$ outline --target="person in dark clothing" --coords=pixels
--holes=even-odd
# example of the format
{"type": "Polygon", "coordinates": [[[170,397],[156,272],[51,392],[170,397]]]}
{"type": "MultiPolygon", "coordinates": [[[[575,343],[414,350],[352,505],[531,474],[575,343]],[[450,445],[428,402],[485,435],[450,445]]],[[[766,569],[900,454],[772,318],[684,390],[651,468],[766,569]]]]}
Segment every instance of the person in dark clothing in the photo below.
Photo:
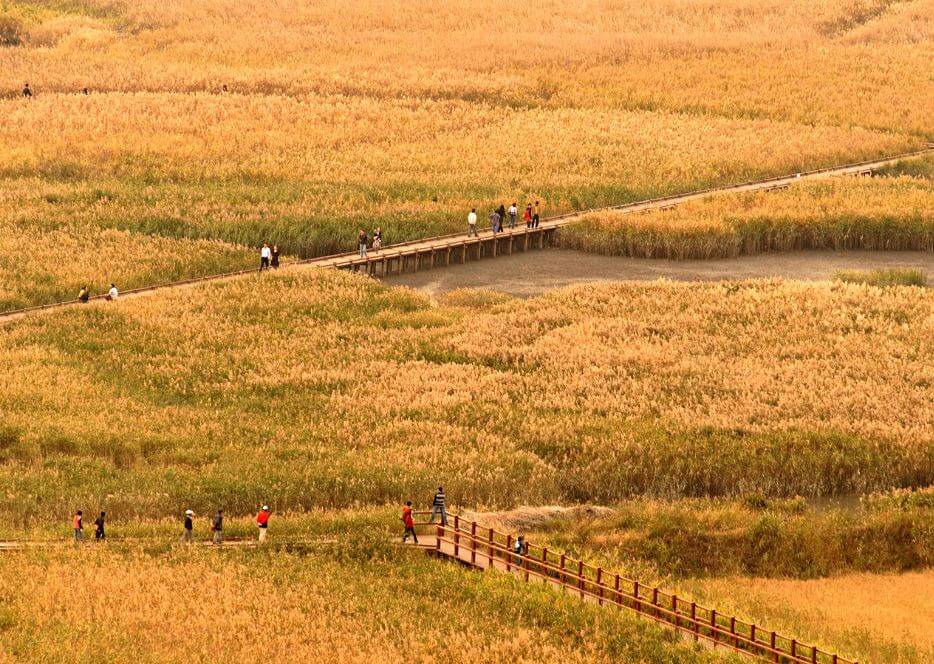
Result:
{"type": "Polygon", "coordinates": [[[533,228],[537,228],[540,222],[541,208],[539,201],[535,201],[535,205],[533,215],[533,228]]]}
{"type": "Polygon", "coordinates": [[[189,544],[193,544],[193,518],[194,514],[193,510],[189,509],[185,511],[184,528],[181,541],[189,544]]]}
{"type": "Polygon", "coordinates": [[[432,523],[436,515],[440,513],[441,523],[442,526],[447,526],[446,501],[446,497],[442,486],[439,486],[437,492],[434,497],[433,502],[432,513],[428,523],[432,523]]]}
{"type": "Polygon", "coordinates": [[[79,292],[77,299],[81,302],[86,304],[89,300],[89,290],[87,286],[83,286],[79,292]]]}
{"type": "Polygon", "coordinates": [[[358,234],[359,256],[362,258],[366,258],[367,254],[368,237],[365,230],[361,228],[358,234]]]}
{"type": "Polygon", "coordinates": [[[22,91],[22,96],[26,98],[32,97],[33,95],[28,82],[26,82],[22,91]]]}
{"type": "Polygon", "coordinates": [[[84,87],[82,91],[82,94],[85,95],[89,95],[89,89],[86,87],[84,87]]]}
{"type": "Polygon", "coordinates": [[[501,202],[501,204],[496,211],[499,216],[500,222],[500,231],[502,231],[504,225],[506,220],[506,210],[505,206],[501,202]]]}
{"type": "Polygon", "coordinates": [[[280,264],[279,257],[280,252],[277,245],[273,245],[271,255],[271,266],[274,268],[278,268],[280,264]]]}
{"type": "Polygon", "coordinates": [[[106,513],[102,511],[95,521],[94,523],[95,529],[95,540],[105,540],[105,521],[106,513]]]}
{"type": "Polygon", "coordinates": [[[223,538],[223,510],[219,509],[212,520],[212,531],[214,532],[213,541],[214,546],[222,544],[223,538]]]}

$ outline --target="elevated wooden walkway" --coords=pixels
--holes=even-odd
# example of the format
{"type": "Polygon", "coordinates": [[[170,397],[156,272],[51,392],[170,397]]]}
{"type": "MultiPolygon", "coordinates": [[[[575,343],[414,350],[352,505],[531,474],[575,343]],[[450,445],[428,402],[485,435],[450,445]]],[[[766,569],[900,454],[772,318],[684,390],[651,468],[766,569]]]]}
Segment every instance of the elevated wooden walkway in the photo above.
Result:
{"type": "MultiPolygon", "coordinates": [[[[283,269],[314,267],[346,269],[377,276],[395,274],[484,258],[500,256],[547,246],[556,242],[560,228],[595,210],[589,209],[544,219],[537,228],[527,229],[523,223],[514,229],[506,229],[495,237],[491,230],[482,230],[475,238],[459,233],[397,244],[376,251],[370,250],[364,258],[357,251],[284,263],[283,269]]],[[[902,161],[934,153],[934,143],[922,149],[885,158],[714,188],[609,207],[600,209],[634,212],[671,208],[680,204],[713,195],[782,189],[795,182],[832,177],[870,175],[874,172],[902,161]]],[[[204,282],[226,280],[257,273],[255,268],[236,271],[129,289],[121,292],[120,299],[132,298],[162,289],[188,287],[204,282]]],[[[76,300],[68,300],[0,312],[0,322],[11,321],[31,312],[55,309],[81,304],[76,300]]],[[[90,300],[103,300],[105,295],[95,295],[90,300]]]]}
{"type": "Polygon", "coordinates": [[[527,545],[526,553],[520,555],[514,551],[515,537],[450,514],[448,525],[421,523],[416,526],[419,538],[418,547],[436,556],[482,570],[494,570],[512,574],[528,582],[543,583],[559,591],[579,596],[583,600],[634,612],[640,616],[676,630],[685,638],[716,648],[725,648],[766,662],[805,664],[857,664],[857,662],[803,643],[757,625],[680,598],[676,595],[619,574],[596,567],[562,553],[557,553],[536,545],[527,545]]]}

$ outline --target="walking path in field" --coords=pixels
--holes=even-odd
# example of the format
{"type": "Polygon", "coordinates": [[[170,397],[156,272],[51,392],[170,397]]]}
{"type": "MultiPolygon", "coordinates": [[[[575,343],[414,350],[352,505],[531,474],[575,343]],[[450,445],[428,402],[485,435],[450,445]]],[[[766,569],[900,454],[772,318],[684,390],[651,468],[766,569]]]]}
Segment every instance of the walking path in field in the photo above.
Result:
{"type": "Polygon", "coordinates": [[[808,250],[783,253],[772,253],[721,259],[673,260],[605,256],[574,250],[548,249],[544,255],[533,253],[515,253],[508,262],[482,261],[453,265],[446,269],[422,271],[389,276],[384,279],[387,283],[415,288],[434,297],[459,288],[477,288],[497,291],[520,297],[531,297],[552,289],[580,283],[599,281],[647,281],[664,278],[680,281],[713,281],[737,279],[780,278],[807,280],[828,280],[839,270],[866,270],[896,268],[909,268],[921,270],[927,275],[928,285],[934,285],[934,253],[914,251],[847,251],[843,252],[808,250]]]}
{"type": "MultiPolygon", "coordinates": [[[[934,153],[934,144],[920,150],[880,159],[771,178],[758,181],[725,186],[603,208],[630,212],[663,209],[716,194],[732,194],[785,188],[795,182],[841,176],[870,174],[876,170],[896,164],[902,161],[934,153]]],[[[452,239],[463,238],[462,234],[452,234],[393,245],[371,254],[371,259],[387,257],[403,252],[429,252],[435,249],[442,250],[451,245],[452,239]]],[[[138,297],[158,290],[172,288],[183,288],[206,282],[227,280],[257,273],[250,269],[133,289],[122,292],[119,299],[138,297]]],[[[356,251],[346,253],[292,262],[280,268],[290,270],[313,267],[334,268],[353,267],[361,262],[356,251]]],[[[61,302],[24,308],[0,313],[0,323],[12,321],[32,312],[53,310],[81,304],[76,300],[61,302]]],[[[540,227],[549,230],[561,227],[594,210],[582,210],[542,220],[540,227]]],[[[500,237],[524,234],[526,229],[522,228],[501,232],[500,237]]],[[[490,230],[480,231],[480,239],[493,237],[490,230]]],[[[104,296],[95,296],[92,300],[102,300],[104,296]]],[[[355,239],[348,237],[348,244],[355,239]]]]}

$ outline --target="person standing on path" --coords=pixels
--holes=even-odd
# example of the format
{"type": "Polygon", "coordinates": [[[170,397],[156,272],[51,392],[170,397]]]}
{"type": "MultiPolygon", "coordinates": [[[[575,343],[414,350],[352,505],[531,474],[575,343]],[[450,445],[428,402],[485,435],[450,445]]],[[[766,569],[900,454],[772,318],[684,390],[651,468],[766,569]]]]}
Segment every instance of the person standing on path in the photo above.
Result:
{"type": "Polygon", "coordinates": [[[477,230],[477,219],[476,208],[472,208],[471,212],[468,214],[467,221],[468,228],[467,232],[467,236],[469,237],[478,235],[477,230]]]}
{"type": "Polygon", "coordinates": [[[95,531],[95,539],[99,541],[105,539],[105,521],[106,513],[102,511],[95,521],[94,523],[95,531]]]}
{"type": "Polygon", "coordinates": [[[375,251],[380,249],[382,245],[382,234],[381,227],[377,227],[373,232],[372,247],[375,251]]]}
{"type": "Polygon", "coordinates": [[[441,522],[441,526],[447,526],[446,501],[446,497],[442,486],[439,486],[432,503],[432,513],[428,523],[433,523],[434,519],[437,514],[440,514],[441,522]]]}
{"type": "Polygon", "coordinates": [[[114,283],[111,283],[107,296],[104,298],[108,301],[116,301],[119,297],[119,292],[117,288],[114,283]]]}
{"type": "Polygon", "coordinates": [[[499,216],[499,228],[501,232],[505,226],[506,222],[506,210],[505,205],[501,203],[499,207],[498,207],[496,211],[499,216]]]}
{"type": "Polygon", "coordinates": [[[86,285],[81,288],[77,297],[78,301],[82,303],[88,303],[90,295],[89,289],[86,285]]]}
{"type": "Polygon", "coordinates": [[[532,220],[532,207],[531,203],[527,203],[524,213],[523,219],[525,222],[527,229],[531,228],[532,220]]]}
{"type": "Polygon", "coordinates": [[[222,544],[223,538],[223,510],[219,509],[212,520],[213,542],[214,545],[218,545],[222,544]]]}
{"type": "Polygon", "coordinates": [[[267,535],[268,526],[270,515],[270,510],[268,505],[263,505],[256,518],[257,525],[259,530],[258,541],[260,544],[264,543],[267,535]]]}
{"type": "Polygon", "coordinates": [[[271,252],[271,265],[273,269],[278,269],[280,265],[280,253],[279,249],[277,245],[273,245],[271,252]]]}
{"type": "Polygon", "coordinates": [[[22,91],[22,96],[25,98],[31,98],[33,95],[30,86],[28,82],[26,82],[22,91]]]}
{"type": "Polygon", "coordinates": [[[541,207],[539,201],[535,201],[535,205],[533,215],[533,228],[539,227],[541,211],[541,207]]]}
{"type": "Polygon", "coordinates": [[[261,260],[260,271],[270,268],[271,250],[268,244],[264,243],[261,249],[261,260]]]}
{"type": "Polygon", "coordinates": [[[489,219],[490,219],[492,230],[494,237],[500,230],[501,217],[495,209],[490,215],[489,219]]]}
{"type": "Polygon", "coordinates": [[[77,510],[73,517],[73,527],[74,541],[76,546],[80,544],[84,540],[83,527],[83,513],[81,510],[77,510]]]}
{"type": "Polygon", "coordinates": [[[403,506],[401,519],[404,525],[404,531],[402,539],[404,545],[407,541],[410,534],[414,542],[417,546],[418,541],[414,526],[413,514],[411,501],[406,501],[404,508],[403,506]]]}
{"type": "Polygon", "coordinates": [[[361,228],[358,234],[359,254],[360,258],[366,258],[367,254],[367,250],[368,238],[365,230],[361,228]]]}
{"type": "Polygon", "coordinates": [[[511,229],[515,228],[516,224],[517,212],[517,206],[515,201],[510,206],[508,210],[509,220],[509,228],[511,229]]]}
{"type": "Polygon", "coordinates": [[[184,524],[184,528],[181,540],[189,545],[193,543],[193,519],[194,513],[192,509],[187,509],[185,513],[184,524]]]}

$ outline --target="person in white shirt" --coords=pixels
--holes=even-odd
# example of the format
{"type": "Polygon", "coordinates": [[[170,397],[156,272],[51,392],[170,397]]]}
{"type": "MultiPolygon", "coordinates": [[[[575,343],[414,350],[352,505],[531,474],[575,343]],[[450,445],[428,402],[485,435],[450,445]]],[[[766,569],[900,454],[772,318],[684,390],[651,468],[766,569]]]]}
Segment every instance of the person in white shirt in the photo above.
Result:
{"type": "Polygon", "coordinates": [[[517,211],[517,206],[515,202],[513,202],[508,209],[509,223],[509,228],[515,228],[516,223],[517,211]]]}
{"type": "Polygon", "coordinates": [[[476,208],[473,208],[469,214],[467,220],[468,226],[468,230],[467,234],[469,238],[471,235],[476,236],[478,235],[476,225],[477,227],[477,219],[476,208]]]}
{"type": "Polygon", "coordinates": [[[264,269],[268,269],[270,266],[271,249],[267,243],[264,243],[261,252],[261,261],[260,272],[264,269]]]}
{"type": "Polygon", "coordinates": [[[112,301],[118,299],[119,295],[118,290],[115,284],[111,283],[110,288],[106,297],[107,301],[112,301]]]}

